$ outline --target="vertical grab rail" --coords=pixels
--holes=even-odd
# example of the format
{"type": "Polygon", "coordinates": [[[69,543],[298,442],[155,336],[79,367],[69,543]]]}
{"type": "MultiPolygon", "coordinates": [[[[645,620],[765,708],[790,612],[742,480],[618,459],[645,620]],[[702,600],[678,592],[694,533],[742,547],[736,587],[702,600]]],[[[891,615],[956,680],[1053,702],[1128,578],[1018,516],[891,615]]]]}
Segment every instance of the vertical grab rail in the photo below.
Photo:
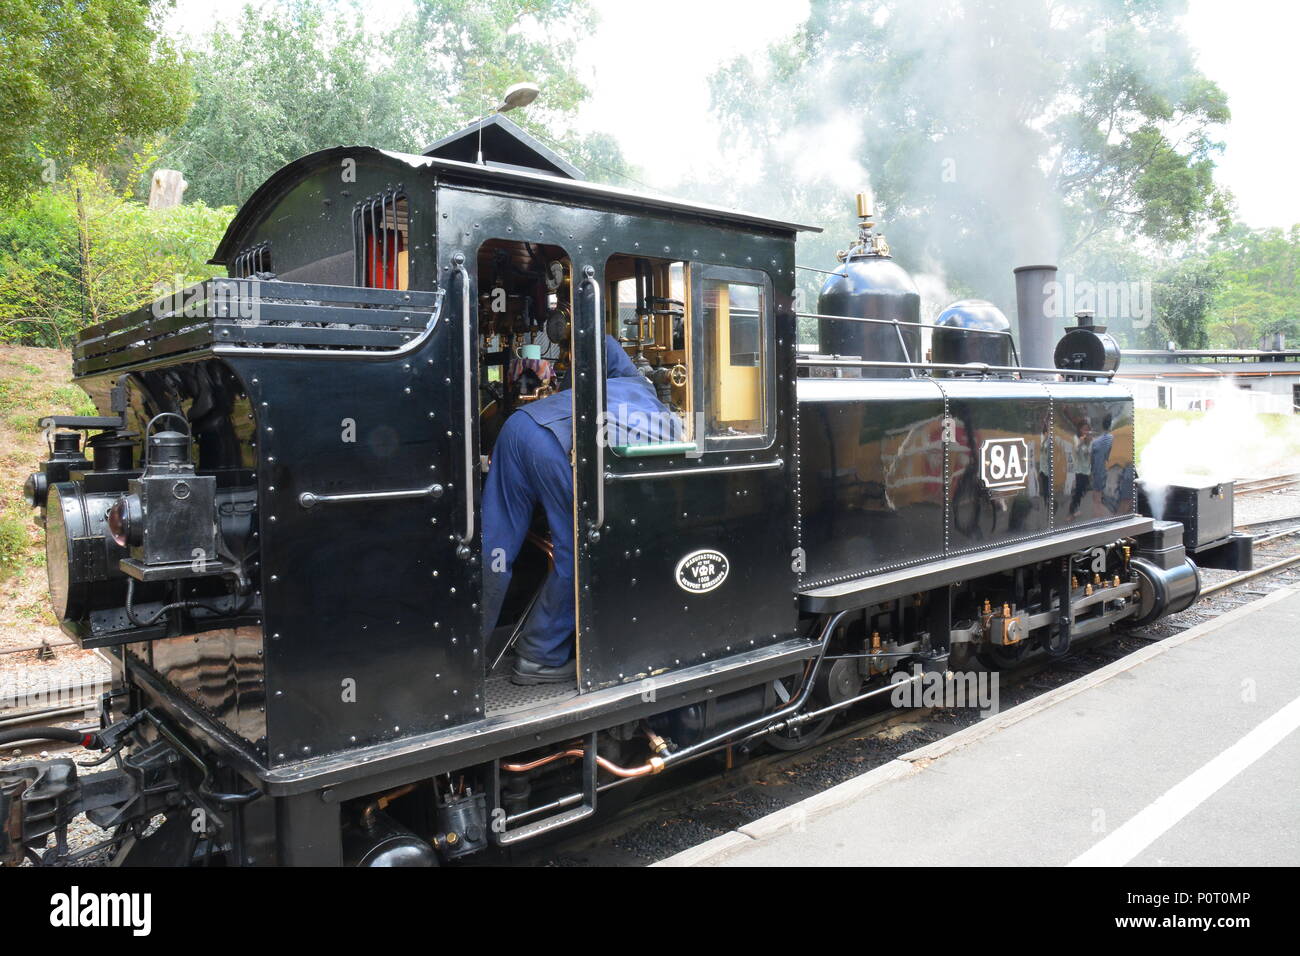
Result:
{"type": "Polygon", "coordinates": [[[601,313],[599,283],[595,280],[593,267],[589,265],[583,268],[584,277],[582,287],[584,306],[588,305],[587,300],[589,295],[591,315],[591,326],[594,330],[595,356],[596,425],[597,424],[595,453],[596,463],[596,482],[595,486],[596,514],[589,533],[597,536],[603,526],[605,518],[604,456],[605,422],[606,411],[604,353],[604,327],[601,313]]]}
{"type": "Polygon", "coordinates": [[[466,553],[471,549],[475,531],[474,496],[473,483],[475,471],[473,440],[474,421],[475,371],[472,348],[469,276],[464,264],[466,259],[462,253],[457,253],[453,258],[453,265],[461,283],[461,299],[463,379],[463,411],[465,530],[461,540],[466,553]]]}
{"type": "MultiPolygon", "coordinates": [[[[902,332],[899,320],[893,319],[893,324],[904,358],[904,362],[910,365],[913,361],[904,336],[902,332]]],[[[916,371],[914,368],[909,370],[909,377],[916,378],[916,371]]]]}

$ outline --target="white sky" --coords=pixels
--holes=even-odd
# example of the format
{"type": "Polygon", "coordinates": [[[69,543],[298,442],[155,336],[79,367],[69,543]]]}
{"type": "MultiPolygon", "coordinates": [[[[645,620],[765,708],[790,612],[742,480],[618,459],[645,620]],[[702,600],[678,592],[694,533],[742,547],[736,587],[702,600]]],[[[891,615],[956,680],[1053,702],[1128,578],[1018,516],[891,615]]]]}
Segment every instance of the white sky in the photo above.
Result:
{"type": "Polygon", "coordinates": [[[1296,123],[1294,66],[1297,36],[1300,32],[1300,5],[1291,0],[1236,0],[1228,4],[1212,0],[1191,0],[1184,27],[1199,55],[1199,68],[1225,90],[1233,118],[1220,137],[1226,147],[1218,162],[1217,179],[1236,194],[1239,217],[1253,227],[1288,227],[1300,222],[1300,190],[1295,157],[1300,151],[1300,126],[1296,123]]]}
{"type": "MultiPolygon", "coordinates": [[[[667,192],[692,169],[709,164],[717,155],[706,80],[717,64],[744,52],[754,52],[793,30],[806,17],[808,0],[591,0],[601,19],[590,41],[579,44],[579,67],[593,94],[578,117],[581,126],[615,135],[629,160],[641,169],[647,185],[667,192]],[[652,102],[643,95],[652,87],[656,95],[652,102]]],[[[1185,26],[1203,71],[1226,90],[1234,118],[1219,137],[1227,146],[1219,161],[1218,179],[1236,195],[1240,218],[1254,227],[1300,224],[1300,189],[1293,169],[1300,151],[1300,125],[1295,122],[1293,68],[1296,36],[1300,36],[1300,4],[1287,0],[1190,0],[1185,26]]],[[[242,0],[179,0],[171,24],[190,33],[202,33],[215,17],[233,18],[242,0]]],[[[381,22],[393,15],[400,0],[369,0],[367,7],[381,22]]]]}

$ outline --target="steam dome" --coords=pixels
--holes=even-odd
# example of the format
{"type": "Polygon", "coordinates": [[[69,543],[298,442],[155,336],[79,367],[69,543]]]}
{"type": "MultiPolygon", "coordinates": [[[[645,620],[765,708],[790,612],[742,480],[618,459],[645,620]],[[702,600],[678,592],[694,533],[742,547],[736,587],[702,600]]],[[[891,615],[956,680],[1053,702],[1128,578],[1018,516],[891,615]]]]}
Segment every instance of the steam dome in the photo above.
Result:
{"type": "Polygon", "coordinates": [[[1012,360],[1010,322],[1003,312],[991,302],[977,299],[965,299],[951,304],[937,318],[932,336],[932,361],[941,364],[956,364],[979,363],[998,366],[1011,366],[1012,360]]]}

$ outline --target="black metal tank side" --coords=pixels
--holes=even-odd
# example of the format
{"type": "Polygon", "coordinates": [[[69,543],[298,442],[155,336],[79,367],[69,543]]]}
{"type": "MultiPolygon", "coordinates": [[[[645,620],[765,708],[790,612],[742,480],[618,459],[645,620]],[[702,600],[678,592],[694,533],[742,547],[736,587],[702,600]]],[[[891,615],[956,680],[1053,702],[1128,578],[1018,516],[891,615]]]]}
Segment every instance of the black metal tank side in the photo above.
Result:
{"type": "Polygon", "coordinates": [[[942,364],[957,364],[980,363],[998,366],[1012,366],[1012,354],[1010,334],[1011,324],[1003,312],[992,303],[977,299],[964,299],[949,305],[936,320],[932,338],[932,361],[942,364]]]}
{"type": "MultiPolygon", "coordinates": [[[[821,315],[835,315],[883,321],[879,322],[839,321],[824,319],[819,321],[820,352],[827,354],[851,355],[874,361],[921,362],[920,295],[910,275],[889,256],[867,253],[851,256],[825,281],[820,292],[817,311],[821,315]]],[[[907,370],[863,368],[863,377],[909,377],[907,370]]]]}

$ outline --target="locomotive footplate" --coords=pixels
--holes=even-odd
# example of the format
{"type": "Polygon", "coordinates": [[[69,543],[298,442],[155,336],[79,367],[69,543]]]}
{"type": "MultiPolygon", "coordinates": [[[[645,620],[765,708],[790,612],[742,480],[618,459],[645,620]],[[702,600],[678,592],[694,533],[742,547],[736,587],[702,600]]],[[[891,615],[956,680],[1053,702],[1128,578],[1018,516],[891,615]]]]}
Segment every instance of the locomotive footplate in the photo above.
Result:
{"type": "Polygon", "coordinates": [[[258,781],[270,797],[286,797],[326,788],[331,803],[370,793],[383,787],[459,769],[470,763],[484,762],[518,753],[520,739],[537,746],[567,741],[619,722],[637,719],[788,675],[820,652],[819,641],[796,638],[719,661],[704,663],[656,677],[656,692],[649,701],[641,682],[632,682],[581,695],[504,719],[492,718],[446,730],[268,767],[257,753],[206,714],[177,695],[143,663],[133,660],[131,673],[137,687],[143,689],[149,706],[176,719],[244,776],[258,781]]]}

